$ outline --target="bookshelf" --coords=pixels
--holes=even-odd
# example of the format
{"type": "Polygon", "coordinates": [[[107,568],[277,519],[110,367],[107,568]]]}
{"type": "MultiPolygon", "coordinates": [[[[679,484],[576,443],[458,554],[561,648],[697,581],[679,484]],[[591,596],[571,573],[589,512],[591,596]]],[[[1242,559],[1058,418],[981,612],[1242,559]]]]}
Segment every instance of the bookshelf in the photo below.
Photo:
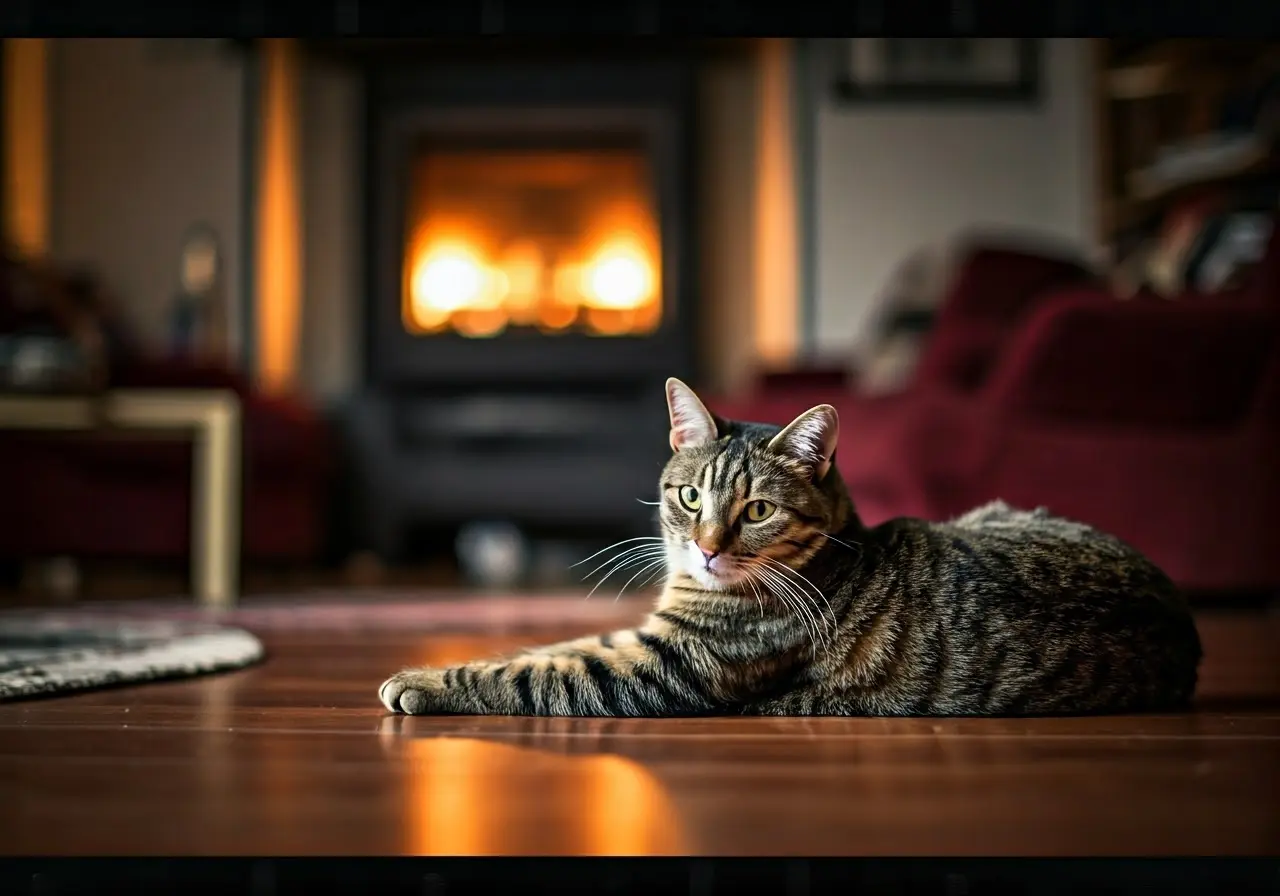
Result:
{"type": "Polygon", "coordinates": [[[1122,234],[1154,225],[1174,204],[1210,189],[1243,185],[1280,173],[1273,147],[1280,130],[1280,41],[1096,39],[1093,43],[1095,74],[1100,241],[1112,246],[1122,234]],[[1269,103],[1271,124],[1257,134],[1258,109],[1269,103]]]}

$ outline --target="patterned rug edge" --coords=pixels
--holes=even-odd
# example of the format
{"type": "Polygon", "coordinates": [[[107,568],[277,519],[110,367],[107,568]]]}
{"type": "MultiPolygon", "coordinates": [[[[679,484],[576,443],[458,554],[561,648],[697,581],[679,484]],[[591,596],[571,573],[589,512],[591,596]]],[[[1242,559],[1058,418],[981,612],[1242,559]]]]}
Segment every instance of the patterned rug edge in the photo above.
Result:
{"type": "Polygon", "coordinates": [[[185,679],[246,668],[259,662],[266,656],[262,641],[251,633],[237,628],[220,628],[215,630],[197,631],[180,634],[172,640],[148,646],[116,656],[85,656],[57,662],[46,668],[33,664],[0,673],[0,702],[44,698],[107,688],[185,679]]]}

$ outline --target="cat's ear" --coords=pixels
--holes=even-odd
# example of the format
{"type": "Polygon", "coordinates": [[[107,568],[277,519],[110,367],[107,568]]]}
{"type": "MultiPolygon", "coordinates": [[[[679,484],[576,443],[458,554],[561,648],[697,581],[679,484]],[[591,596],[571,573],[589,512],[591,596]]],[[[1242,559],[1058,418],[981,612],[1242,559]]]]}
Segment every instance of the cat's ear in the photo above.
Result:
{"type": "Polygon", "coordinates": [[[769,442],[769,448],[772,452],[795,459],[811,469],[813,481],[820,481],[825,477],[833,462],[839,435],[839,421],[837,412],[831,405],[823,404],[802,413],[769,442]]]}
{"type": "Polygon", "coordinates": [[[716,418],[711,414],[692,390],[679,379],[669,378],[666,383],[666,394],[670,417],[670,444],[673,451],[694,447],[715,441],[718,437],[718,426],[716,418]]]}

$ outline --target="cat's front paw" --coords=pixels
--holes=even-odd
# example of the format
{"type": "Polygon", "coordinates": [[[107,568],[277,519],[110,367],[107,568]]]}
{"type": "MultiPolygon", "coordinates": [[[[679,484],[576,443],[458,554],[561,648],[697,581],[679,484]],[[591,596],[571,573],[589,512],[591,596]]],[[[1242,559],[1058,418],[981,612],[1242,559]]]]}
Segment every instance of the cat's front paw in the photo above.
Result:
{"type": "Polygon", "coordinates": [[[379,697],[384,706],[392,712],[421,715],[442,711],[445,692],[444,670],[424,668],[420,669],[408,669],[395,674],[384,682],[379,689],[379,697]]]}

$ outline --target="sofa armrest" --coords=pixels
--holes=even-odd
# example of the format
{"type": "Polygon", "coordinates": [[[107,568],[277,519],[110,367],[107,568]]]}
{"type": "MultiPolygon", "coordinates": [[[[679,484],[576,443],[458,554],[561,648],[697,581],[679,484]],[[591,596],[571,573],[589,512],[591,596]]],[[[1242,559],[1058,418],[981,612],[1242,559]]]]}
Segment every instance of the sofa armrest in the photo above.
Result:
{"type": "Polygon", "coordinates": [[[1032,313],[1008,344],[983,392],[984,398],[1000,415],[1081,424],[1171,428],[1202,428],[1229,425],[1247,414],[1259,381],[1278,340],[1277,316],[1264,309],[1233,304],[1182,303],[1144,300],[1100,302],[1097,292],[1084,291],[1059,294],[1032,313]]]}
{"type": "Polygon", "coordinates": [[[1029,302],[1048,289],[1096,281],[1097,275],[1079,260],[1006,247],[980,246],[973,249],[960,263],[940,308],[939,327],[944,324],[943,317],[976,318],[993,321],[1010,322],[1018,317],[1027,309],[1029,302]]]}

